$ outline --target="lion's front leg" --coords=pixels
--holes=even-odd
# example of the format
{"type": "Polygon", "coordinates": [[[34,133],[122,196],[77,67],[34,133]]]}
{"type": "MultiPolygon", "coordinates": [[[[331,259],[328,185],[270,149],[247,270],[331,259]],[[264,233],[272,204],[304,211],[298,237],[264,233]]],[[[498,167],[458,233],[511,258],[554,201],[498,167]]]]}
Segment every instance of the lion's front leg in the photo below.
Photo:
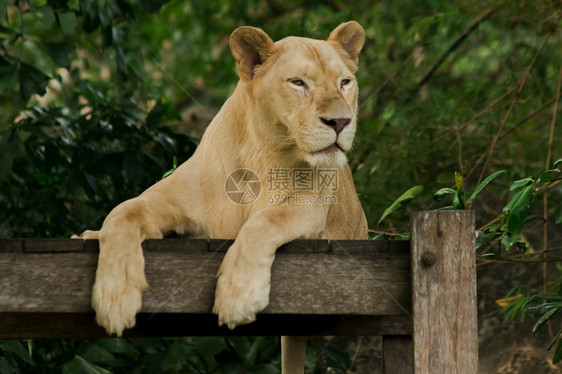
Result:
{"type": "Polygon", "coordinates": [[[229,249],[222,263],[219,271],[213,312],[219,316],[219,325],[225,324],[231,329],[238,325],[250,323],[255,320],[256,313],[264,309],[269,303],[270,280],[271,266],[273,262],[273,255],[276,248],[261,248],[264,252],[260,259],[250,258],[243,252],[251,252],[243,246],[238,239],[229,249]]]}
{"type": "Polygon", "coordinates": [[[149,287],[144,274],[144,260],[140,242],[132,239],[131,243],[119,248],[113,241],[109,240],[99,248],[104,248],[101,252],[92,293],[92,306],[96,313],[96,320],[99,325],[105,328],[108,334],[115,334],[120,337],[124,329],[133,327],[135,323],[135,314],[140,311],[142,304],[142,294],[149,287]],[[117,251],[122,252],[115,257],[117,251]],[[110,252],[114,252],[113,256],[110,252]]]}
{"type": "Polygon", "coordinates": [[[148,287],[144,272],[144,259],[142,251],[142,241],[148,238],[158,238],[163,236],[157,226],[150,224],[151,219],[146,219],[148,214],[145,204],[137,198],[128,201],[116,207],[108,216],[99,232],[99,239],[100,251],[95,281],[92,294],[92,306],[96,313],[96,320],[99,325],[105,328],[108,333],[120,336],[125,328],[134,327],[136,313],[141,309],[142,301],[142,294],[148,287]]]}
{"type": "Polygon", "coordinates": [[[271,268],[278,247],[297,238],[317,238],[324,229],[326,220],[326,213],[323,209],[315,211],[306,209],[306,207],[289,207],[283,206],[269,209],[258,212],[251,217],[242,228],[236,240],[227,252],[219,270],[213,312],[219,316],[219,325],[225,324],[231,329],[238,325],[246,324],[255,320],[256,314],[265,308],[269,303],[269,299],[271,268]]]}

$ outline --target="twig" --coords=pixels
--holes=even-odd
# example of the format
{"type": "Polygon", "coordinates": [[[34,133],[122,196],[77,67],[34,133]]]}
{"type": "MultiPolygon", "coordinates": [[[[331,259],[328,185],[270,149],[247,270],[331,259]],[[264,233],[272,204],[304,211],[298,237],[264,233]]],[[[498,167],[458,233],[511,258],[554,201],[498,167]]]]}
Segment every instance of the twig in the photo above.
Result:
{"type": "Polygon", "coordinates": [[[457,126],[455,126],[455,130],[457,138],[458,148],[458,155],[459,171],[462,176],[464,172],[464,168],[462,155],[463,145],[462,141],[461,132],[462,130],[457,126]]]}
{"type": "Polygon", "coordinates": [[[354,366],[356,362],[359,355],[360,351],[362,347],[362,343],[364,338],[363,336],[360,336],[358,342],[355,352],[351,360],[348,370],[351,370],[354,366]]]}
{"type": "MultiPolygon", "coordinates": [[[[545,164],[545,170],[548,170],[550,167],[553,144],[554,133],[555,125],[557,118],[558,106],[560,98],[560,94],[562,81],[562,64],[559,71],[556,95],[556,99],[554,105],[552,119],[550,128],[549,139],[545,164]]],[[[543,227],[543,246],[545,253],[545,257],[547,256],[548,244],[548,193],[546,190],[543,196],[543,216],[544,220],[543,227]]],[[[543,291],[546,295],[548,291],[548,264],[544,262],[542,267],[543,279],[543,291]]],[[[547,324],[550,337],[553,340],[554,335],[550,319],[547,324]]]]}
{"type": "Polygon", "coordinates": [[[439,57],[431,66],[427,71],[422,78],[415,87],[412,93],[412,97],[430,80],[437,70],[444,62],[451,53],[456,50],[473,31],[485,20],[490,17],[497,8],[498,7],[493,7],[486,10],[476,17],[472,22],[461,34],[439,57]]]}
{"type": "MultiPolygon", "coordinates": [[[[501,140],[513,132],[521,126],[541,112],[554,102],[554,98],[551,98],[541,106],[530,113],[506,131],[499,137],[498,141],[501,140]]],[[[483,160],[486,155],[486,146],[480,148],[473,154],[469,157],[473,160],[477,152],[483,152],[478,160],[474,164],[473,168],[467,174],[464,178],[466,182],[477,169],[483,160]]],[[[448,170],[456,165],[453,163],[444,167],[443,169],[448,170]]],[[[539,124],[541,125],[544,123],[540,122],[539,124]]]]}
{"type": "Polygon", "coordinates": [[[487,228],[491,226],[499,221],[500,215],[489,222],[478,228],[477,229],[476,231],[482,231],[487,228]]]}
{"type": "Polygon", "coordinates": [[[478,265],[483,265],[495,263],[540,263],[544,264],[553,263],[559,263],[562,261],[562,257],[544,258],[527,258],[515,257],[511,258],[507,257],[498,257],[488,260],[482,260],[478,265]]]}
{"type": "Polygon", "coordinates": [[[501,124],[499,129],[488,148],[485,159],[478,181],[476,185],[480,184],[486,172],[486,170],[491,159],[498,141],[507,122],[519,98],[527,80],[537,60],[549,39],[555,30],[555,27],[547,33],[529,66],[527,68],[523,77],[520,82],[520,83],[508,110],[501,124]]]}
{"type": "MultiPolygon", "coordinates": [[[[459,131],[463,131],[465,129],[483,115],[487,113],[491,109],[500,102],[507,96],[511,94],[517,87],[513,86],[510,88],[486,107],[477,113],[471,118],[459,126],[459,131]]],[[[449,134],[445,133],[439,136],[438,136],[433,140],[431,144],[436,144],[440,142],[444,138],[449,134]]]]}
{"type": "MultiPolygon", "coordinates": [[[[545,170],[548,170],[550,168],[552,153],[555,126],[557,119],[557,115],[560,98],[562,82],[562,64],[559,71],[557,87],[556,96],[554,103],[553,113],[550,126],[549,139],[545,164],[545,170]]],[[[544,220],[543,229],[543,247],[546,249],[548,245],[548,227],[547,223],[548,213],[548,194],[546,191],[543,196],[543,216],[544,220]]]]}
{"type": "Polygon", "coordinates": [[[362,95],[359,100],[359,107],[362,107],[366,103],[368,98],[373,95],[377,95],[387,84],[395,78],[398,74],[414,57],[411,56],[403,62],[392,74],[388,76],[384,82],[379,86],[372,85],[367,92],[368,93],[362,95]]]}

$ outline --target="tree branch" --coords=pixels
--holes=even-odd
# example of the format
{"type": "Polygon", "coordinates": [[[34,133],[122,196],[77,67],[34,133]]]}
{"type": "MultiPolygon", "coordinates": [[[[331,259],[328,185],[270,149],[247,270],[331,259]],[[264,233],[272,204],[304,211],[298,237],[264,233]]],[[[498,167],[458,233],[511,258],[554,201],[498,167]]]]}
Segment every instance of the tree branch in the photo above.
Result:
{"type": "Polygon", "coordinates": [[[477,27],[485,20],[490,17],[497,8],[498,7],[493,7],[486,10],[477,16],[472,22],[461,34],[457,39],[452,42],[449,46],[430,67],[426,72],[422,78],[417,84],[413,90],[412,95],[413,96],[418,93],[421,88],[431,79],[437,70],[444,62],[451,53],[456,50],[477,27]]]}
{"type": "Polygon", "coordinates": [[[520,82],[520,83],[508,110],[503,120],[500,125],[499,129],[492,141],[486,153],[485,161],[480,174],[478,181],[476,185],[480,184],[486,172],[486,170],[491,159],[497,143],[501,136],[504,128],[507,122],[510,117],[514,107],[518,100],[525,85],[530,73],[534,67],[537,60],[545,46],[548,41],[555,30],[555,27],[546,34],[542,42],[533,59],[527,68],[525,73],[520,82]]]}

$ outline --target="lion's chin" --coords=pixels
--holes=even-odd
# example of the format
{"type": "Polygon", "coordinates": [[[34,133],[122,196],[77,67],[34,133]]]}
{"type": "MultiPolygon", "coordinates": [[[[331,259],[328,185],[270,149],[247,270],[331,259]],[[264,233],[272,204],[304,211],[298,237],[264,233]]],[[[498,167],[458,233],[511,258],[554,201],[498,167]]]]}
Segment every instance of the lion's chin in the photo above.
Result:
{"type": "Polygon", "coordinates": [[[338,148],[338,149],[311,153],[307,153],[305,157],[304,156],[305,161],[313,167],[322,168],[340,168],[344,166],[347,162],[347,158],[344,152],[338,148]]]}

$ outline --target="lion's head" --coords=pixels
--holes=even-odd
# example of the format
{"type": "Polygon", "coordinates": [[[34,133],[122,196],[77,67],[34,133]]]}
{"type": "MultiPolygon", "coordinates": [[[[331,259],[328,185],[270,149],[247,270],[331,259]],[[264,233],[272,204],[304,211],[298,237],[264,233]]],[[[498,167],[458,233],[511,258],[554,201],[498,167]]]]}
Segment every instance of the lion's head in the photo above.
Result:
{"type": "Polygon", "coordinates": [[[256,129],[269,137],[275,133],[285,152],[292,152],[296,158],[318,167],[340,167],[347,162],[345,154],[351,148],[356,129],[358,86],[354,75],[357,70],[358,55],[363,46],[365,38],[363,28],[356,22],[352,21],[342,24],[334,30],[326,41],[295,37],[289,37],[274,43],[264,31],[251,27],[241,27],[232,34],[230,41],[231,50],[237,62],[237,68],[241,81],[261,112],[259,117],[268,119],[269,128],[256,129]]]}

